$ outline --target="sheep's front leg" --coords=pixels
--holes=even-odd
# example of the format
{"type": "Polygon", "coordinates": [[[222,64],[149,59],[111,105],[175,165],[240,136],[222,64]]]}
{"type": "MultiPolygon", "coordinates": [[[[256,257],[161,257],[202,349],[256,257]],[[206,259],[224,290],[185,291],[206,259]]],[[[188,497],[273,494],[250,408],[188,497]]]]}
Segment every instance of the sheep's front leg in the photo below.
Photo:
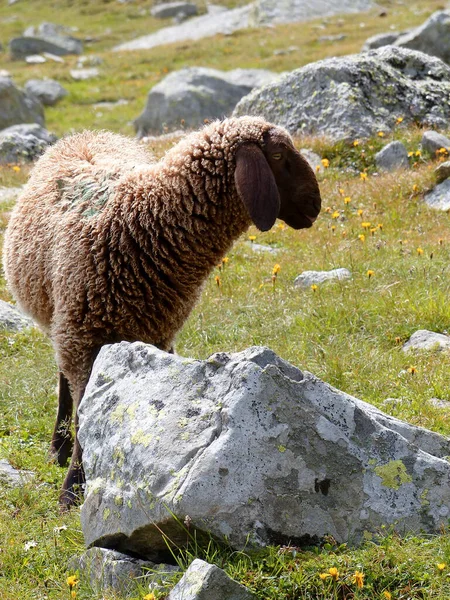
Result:
{"type": "MultiPolygon", "coordinates": [[[[85,477],[82,462],[82,451],[78,439],[78,415],[76,412],[75,417],[75,438],[71,460],[67,474],[63,484],[59,499],[60,509],[63,512],[67,510],[72,506],[82,501],[83,487],[85,481],[85,477]]],[[[81,400],[82,393],[80,397],[81,400]]]]}
{"type": "Polygon", "coordinates": [[[51,458],[57,461],[60,466],[65,466],[72,451],[72,435],[70,429],[72,417],[73,405],[73,400],[68,381],[60,370],[59,377],[58,411],[49,453],[51,458]]]}

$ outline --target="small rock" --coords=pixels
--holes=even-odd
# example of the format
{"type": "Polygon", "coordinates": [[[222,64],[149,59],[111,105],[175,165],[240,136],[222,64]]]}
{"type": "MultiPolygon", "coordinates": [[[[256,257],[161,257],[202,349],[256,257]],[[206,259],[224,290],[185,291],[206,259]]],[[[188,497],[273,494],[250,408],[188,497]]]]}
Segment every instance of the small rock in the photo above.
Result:
{"type": "Polygon", "coordinates": [[[436,176],[437,183],[441,183],[445,180],[450,177],[450,161],[447,161],[440,164],[436,168],[434,172],[436,176]]]}
{"type": "Polygon", "coordinates": [[[4,459],[0,459],[0,484],[4,483],[8,484],[12,486],[17,486],[21,485],[31,478],[34,474],[32,471],[18,470],[14,468],[4,459]]]}
{"type": "Polygon", "coordinates": [[[324,283],[325,281],[338,280],[346,280],[351,278],[352,276],[351,272],[345,268],[340,268],[328,271],[305,271],[294,279],[294,286],[305,289],[314,284],[318,285],[324,283]]]}
{"type": "Polygon", "coordinates": [[[393,141],[387,145],[375,155],[376,164],[378,168],[387,171],[391,171],[400,168],[409,168],[408,152],[402,142],[398,141],[393,141]]]}
{"type": "Polygon", "coordinates": [[[97,594],[111,589],[119,593],[125,594],[130,591],[133,583],[138,577],[141,583],[144,578],[146,583],[153,583],[158,587],[162,587],[161,584],[167,576],[179,570],[177,566],[161,564],[156,564],[152,562],[138,559],[114,550],[95,547],[87,550],[79,557],[74,557],[70,560],[69,567],[72,571],[81,571],[97,594]]]}
{"type": "Polygon", "coordinates": [[[411,350],[441,350],[450,349],[450,336],[426,330],[417,330],[403,346],[402,349],[405,353],[411,350]]]}
{"type": "Polygon", "coordinates": [[[422,137],[421,142],[422,148],[428,152],[433,156],[435,156],[436,152],[442,148],[444,148],[450,151],[450,139],[436,131],[431,130],[425,132],[422,137]]]}
{"type": "Polygon", "coordinates": [[[442,409],[446,409],[450,408],[450,400],[444,400],[436,398],[431,398],[429,401],[431,405],[435,407],[436,408],[442,409]]]}
{"type": "Polygon", "coordinates": [[[320,36],[317,41],[320,42],[332,42],[341,41],[347,38],[348,37],[344,34],[339,34],[335,35],[328,35],[320,36]]]}
{"type": "Polygon", "coordinates": [[[65,63],[64,59],[61,57],[57,55],[53,54],[49,52],[42,52],[43,56],[52,61],[60,63],[65,63]]]}
{"type": "Polygon", "coordinates": [[[90,68],[71,69],[70,73],[71,77],[77,81],[81,81],[91,79],[99,76],[99,69],[94,67],[90,68]]]}
{"type": "Polygon", "coordinates": [[[12,200],[16,200],[19,195],[22,191],[24,187],[16,187],[12,188],[0,187],[0,202],[3,202],[12,200]]]}
{"type": "Polygon", "coordinates": [[[153,17],[163,19],[167,18],[176,17],[182,12],[187,17],[194,16],[198,14],[198,10],[196,5],[192,3],[184,2],[170,2],[168,3],[164,3],[158,4],[151,8],[150,12],[153,17]]]}
{"type": "Polygon", "coordinates": [[[44,106],[53,106],[68,94],[67,90],[57,81],[52,79],[46,79],[42,80],[38,79],[31,79],[26,82],[24,88],[27,92],[37,97],[44,106]]]}
{"type": "Polygon", "coordinates": [[[400,37],[401,32],[393,32],[378,34],[371,37],[367,39],[362,48],[362,52],[364,52],[375,49],[392,44],[400,37]]]}
{"type": "Polygon", "coordinates": [[[28,327],[34,327],[34,321],[20,312],[17,308],[2,300],[0,300],[0,329],[5,329],[11,331],[20,331],[28,327]]]}
{"type": "Polygon", "coordinates": [[[182,578],[169,594],[166,600],[251,600],[257,598],[253,594],[242,585],[232,579],[221,569],[215,565],[211,565],[200,559],[195,559],[191,564],[185,573],[182,578]]]}
{"type": "Polygon", "coordinates": [[[450,210],[450,179],[446,179],[441,183],[437,184],[434,189],[429,192],[425,195],[424,199],[427,205],[434,209],[446,211],[450,210]]]}
{"type": "Polygon", "coordinates": [[[263,253],[276,254],[280,251],[279,250],[278,248],[274,248],[270,246],[261,244],[257,244],[250,242],[248,242],[248,244],[255,253],[263,253]]]}
{"type": "Polygon", "coordinates": [[[93,109],[94,108],[112,109],[121,106],[126,105],[130,102],[129,101],[125,99],[119,99],[119,100],[112,102],[99,102],[92,105],[93,109]]]}
{"type": "Polygon", "coordinates": [[[28,64],[42,64],[46,62],[46,58],[42,55],[38,54],[33,54],[25,57],[25,62],[28,64]]]}

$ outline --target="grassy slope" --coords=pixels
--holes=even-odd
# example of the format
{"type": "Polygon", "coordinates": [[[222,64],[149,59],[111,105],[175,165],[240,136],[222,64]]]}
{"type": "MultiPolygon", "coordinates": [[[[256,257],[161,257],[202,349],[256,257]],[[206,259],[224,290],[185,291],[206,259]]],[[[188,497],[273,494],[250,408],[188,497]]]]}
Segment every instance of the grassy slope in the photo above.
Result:
{"type": "MultiPolygon", "coordinates": [[[[332,146],[324,140],[297,140],[298,144],[315,148],[332,162],[320,181],[325,210],[312,230],[296,232],[278,225],[266,234],[250,231],[257,241],[280,249],[277,256],[254,254],[246,237],[235,246],[224,269],[215,272],[206,285],[202,299],[178,338],[178,353],[202,358],[217,350],[239,350],[253,344],[267,344],[285,358],[347,392],[368,401],[401,418],[445,434],[450,435],[450,410],[433,408],[431,398],[450,399],[449,353],[428,352],[404,356],[399,346],[419,327],[442,331],[449,327],[450,216],[425,207],[422,193],[433,184],[431,157],[419,157],[415,168],[404,174],[373,176],[373,154],[387,139],[377,138],[357,145],[332,146]],[[321,285],[317,291],[293,289],[292,281],[304,269],[328,269],[347,266],[354,273],[351,282],[321,285]],[[370,173],[366,182],[344,170],[349,166],[370,173]],[[364,221],[381,227],[359,239],[364,221]],[[275,262],[282,266],[274,286],[270,280],[275,262]],[[218,274],[222,281],[219,289],[213,278],[218,274]]],[[[401,29],[421,21],[441,3],[423,0],[402,5],[385,2],[389,14],[385,19],[373,14],[330,19],[325,32],[317,28],[321,21],[259,31],[249,31],[194,44],[182,44],[146,52],[113,54],[107,51],[114,43],[146,33],[159,25],[138,13],[150,3],[85,2],[81,3],[21,0],[17,5],[0,7],[3,43],[28,25],[47,20],[64,22],[73,22],[85,34],[99,38],[86,52],[103,57],[102,76],[91,82],[71,82],[67,73],[77,59],[67,58],[65,65],[26,66],[2,56],[2,68],[7,68],[19,84],[32,77],[55,76],[71,91],[59,106],[46,111],[48,126],[60,134],[71,129],[101,127],[132,134],[129,121],[142,110],[147,91],[165,72],[189,63],[225,68],[244,66],[289,70],[315,59],[357,51],[365,38],[394,24],[401,29]],[[102,113],[91,106],[95,101],[128,98],[129,104],[102,113]],[[338,44],[317,43],[318,35],[345,32],[348,37],[338,44]],[[273,56],[273,50],[294,44],[300,49],[292,54],[273,56]]],[[[55,411],[55,367],[49,342],[38,332],[16,334],[0,333],[0,455],[17,467],[35,471],[34,480],[18,490],[0,486],[0,598],[70,598],[65,580],[68,557],[83,547],[77,510],[61,518],[55,504],[64,471],[47,463],[46,453],[55,411]]],[[[355,589],[350,577],[355,570],[364,571],[367,579],[357,598],[379,598],[387,590],[396,598],[435,598],[441,600],[450,597],[448,569],[440,573],[437,563],[450,563],[450,537],[445,531],[443,536],[402,539],[391,532],[360,550],[337,549],[332,542],[322,552],[280,553],[275,548],[257,559],[219,554],[213,559],[224,562],[231,574],[253,588],[260,598],[340,598],[345,590],[355,589]],[[318,574],[333,566],[339,567],[341,584],[320,580],[318,574]]],[[[391,137],[405,141],[411,151],[417,151],[420,131],[399,126],[391,137]]],[[[26,180],[27,170],[0,169],[0,185],[18,185],[26,180]]],[[[11,203],[0,204],[0,238],[11,203]]],[[[97,598],[82,581],[77,592],[79,598],[97,598]]],[[[0,275],[0,298],[9,298],[0,275]]],[[[144,587],[135,596],[144,597],[144,587]]]]}

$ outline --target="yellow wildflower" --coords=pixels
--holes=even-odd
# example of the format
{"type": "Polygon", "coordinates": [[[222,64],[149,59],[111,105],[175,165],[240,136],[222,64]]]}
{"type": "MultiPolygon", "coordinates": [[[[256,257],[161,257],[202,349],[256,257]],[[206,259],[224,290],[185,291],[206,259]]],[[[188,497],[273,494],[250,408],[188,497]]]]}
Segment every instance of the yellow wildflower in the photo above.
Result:
{"type": "Polygon", "coordinates": [[[76,598],[77,594],[78,593],[74,590],[71,590],[71,598],[74,599],[76,598]]]}
{"type": "Polygon", "coordinates": [[[383,224],[380,223],[377,225],[378,229],[382,230],[383,228],[383,224]]]}
{"type": "Polygon", "coordinates": [[[339,577],[339,573],[337,568],[333,567],[331,567],[328,572],[333,580],[336,582],[339,577]]]}
{"type": "Polygon", "coordinates": [[[363,209],[358,209],[357,213],[359,217],[360,215],[360,218],[363,214],[363,209]]]}
{"type": "Polygon", "coordinates": [[[365,236],[364,234],[360,234],[359,236],[358,234],[358,239],[362,242],[366,241],[365,240],[365,236]]]}
{"type": "Polygon", "coordinates": [[[362,222],[361,225],[364,229],[366,229],[370,228],[371,224],[370,222],[362,222]]]}
{"type": "Polygon", "coordinates": [[[414,184],[412,188],[412,190],[414,193],[418,191],[418,189],[419,189],[417,184],[414,184]]]}
{"type": "Polygon", "coordinates": [[[418,150],[415,152],[415,156],[418,157],[422,156],[421,155],[421,151],[419,150],[418,150]]]}
{"type": "Polygon", "coordinates": [[[442,573],[446,567],[447,566],[446,563],[438,563],[437,565],[437,569],[442,573]]]}
{"type": "Polygon", "coordinates": [[[318,285],[314,284],[312,284],[311,287],[312,291],[315,292],[317,291],[318,287],[318,285]]]}
{"type": "Polygon", "coordinates": [[[316,172],[318,173],[319,172],[321,167],[319,166],[321,165],[317,165],[315,168],[316,172]]]}
{"type": "Polygon", "coordinates": [[[324,580],[331,576],[327,573],[320,573],[319,576],[321,580],[324,580]]]}
{"type": "Polygon", "coordinates": [[[414,154],[414,152],[410,151],[412,152],[408,152],[408,157],[412,157],[414,154]]]}
{"type": "Polygon", "coordinates": [[[217,287],[221,288],[221,280],[219,276],[217,276],[219,275],[215,276],[215,280],[217,287]]]}
{"type": "Polygon", "coordinates": [[[336,226],[334,225],[331,226],[331,231],[334,232],[335,232],[336,228],[336,226]]]}
{"type": "Polygon", "coordinates": [[[367,173],[363,172],[361,172],[360,175],[360,179],[364,181],[367,180],[367,173]]]}
{"type": "Polygon", "coordinates": [[[376,273],[374,271],[369,269],[367,272],[367,275],[369,279],[376,273]]]}
{"type": "Polygon", "coordinates": [[[324,168],[328,168],[330,163],[328,159],[327,158],[323,158],[321,161],[322,164],[324,168]]]}
{"type": "Polygon", "coordinates": [[[390,592],[386,591],[384,591],[383,594],[384,598],[388,599],[386,600],[391,600],[392,598],[392,594],[390,592]]]}
{"type": "Polygon", "coordinates": [[[66,582],[70,589],[77,585],[79,580],[78,580],[77,576],[73,575],[67,577],[66,582]]]}
{"type": "Polygon", "coordinates": [[[340,214],[339,211],[334,211],[332,214],[332,218],[335,219],[339,218],[340,214]]]}
{"type": "Polygon", "coordinates": [[[247,238],[253,243],[256,239],[256,236],[255,235],[251,235],[247,238]]]}
{"type": "Polygon", "coordinates": [[[406,370],[411,374],[415,374],[417,372],[417,368],[415,366],[411,366],[406,370]]]}
{"type": "Polygon", "coordinates": [[[154,594],[152,593],[150,593],[145,596],[144,596],[143,600],[156,600],[156,598],[154,594]]]}
{"type": "Polygon", "coordinates": [[[339,190],[338,190],[340,195],[343,196],[344,196],[345,192],[343,188],[339,188],[339,190]]]}
{"type": "Polygon", "coordinates": [[[375,232],[377,231],[377,228],[376,227],[372,227],[370,230],[372,236],[374,236],[375,232]]]}
{"type": "Polygon", "coordinates": [[[227,264],[229,262],[229,258],[226,256],[222,258],[222,262],[223,264],[227,264]]]}
{"type": "Polygon", "coordinates": [[[380,131],[377,133],[378,137],[384,137],[385,133],[382,131],[380,131]]]}
{"type": "Polygon", "coordinates": [[[12,167],[13,171],[18,172],[20,172],[21,168],[19,167],[21,166],[15,165],[12,167]]]}
{"type": "Polygon", "coordinates": [[[444,147],[441,148],[436,151],[436,154],[444,155],[448,154],[448,150],[444,147]]]}
{"type": "Polygon", "coordinates": [[[278,264],[274,264],[276,265],[273,268],[272,273],[273,275],[277,275],[279,272],[281,268],[282,267],[278,264]]]}
{"type": "Polygon", "coordinates": [[[342,237],[344,237],[344,239],[347,235],[347,233],[344,229],[344,231],[342,231],[342,237]]]}
{"type": "Polygon", "coordinates": [[[353,141],[353,146],[356,147],[358,146],[360,142],[359,141],[358,139],[353,141]]]}
{"type": "Polygon", "coordinates": [[[397,117],[396,122],[398,124],[402,123],[404,119],[403,117],[397,117]]]}
{"type": "Polygon", "coordinates": [[[348,196],[344,198],[344,202],[346,205],[350,203],[351,201],[351,197],[348,197],[348,196]]]}
{"type": "Polygon", "coordinates": [[[355,572],[352,578],[353,579],[353,583],[360,589],[362,589],[364,584],[364,573],[363,573],[359,571],[355,571],[355,572]]]}
{"type": "Polygon", "coordinates": [[[419,256],[423,255],[424,251],[421,247],[418,247],[417,249],[417,253],[419,256]]]}

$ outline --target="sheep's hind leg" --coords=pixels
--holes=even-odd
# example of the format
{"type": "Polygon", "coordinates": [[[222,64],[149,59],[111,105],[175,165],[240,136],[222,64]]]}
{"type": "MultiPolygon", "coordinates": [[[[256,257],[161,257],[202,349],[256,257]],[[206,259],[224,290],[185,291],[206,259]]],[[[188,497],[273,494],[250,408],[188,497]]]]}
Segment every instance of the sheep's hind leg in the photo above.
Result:
{"type": "Polygon", "coordinates": [[[73,405],[73,400],[68,381],[60,370],[59,377],[58,411],[55,426],[53,433],[49,454],[51,458],[57,461],[60,466],[65,466],[69,457],[71,456],[72,448],[72,435],[70,429],[72,417],[73,405]]]}
{"type": "Polygon", "coordinates": [[[83,494],[83,486],[85,482],[85,477],[82,462],[82,451],[78,439],[78,416],[76,413],[75,418],[75,439],[70,466],[62,487],[59,499],[59,503],[61,512],[64,512],[70,509],[70,507],[81,502],[83,494]]]}

